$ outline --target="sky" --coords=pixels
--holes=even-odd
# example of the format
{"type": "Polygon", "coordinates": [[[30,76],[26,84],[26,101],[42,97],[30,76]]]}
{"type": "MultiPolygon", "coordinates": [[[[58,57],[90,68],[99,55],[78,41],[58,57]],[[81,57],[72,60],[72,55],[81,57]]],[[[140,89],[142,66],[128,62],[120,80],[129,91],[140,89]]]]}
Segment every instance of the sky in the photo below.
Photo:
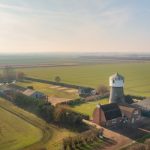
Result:
{"type": "Polygon", "coordinates": [[[150,0],[0,0],[0,53],[26,53],[33,52],[31,53],[48,52],[95,52],[140,52],[144,53],[150,52],[150,0]]]}

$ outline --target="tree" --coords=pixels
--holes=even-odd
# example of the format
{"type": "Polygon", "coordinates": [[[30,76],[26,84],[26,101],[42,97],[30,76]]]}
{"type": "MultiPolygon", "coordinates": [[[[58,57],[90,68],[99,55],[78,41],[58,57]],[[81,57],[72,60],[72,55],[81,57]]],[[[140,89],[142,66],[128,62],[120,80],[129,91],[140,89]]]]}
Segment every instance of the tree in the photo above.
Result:
{"type": "Polygon", "coordinates": [[[62,79],[58,76],[56,76],[54,80],[55,80],[55,82],[59,83],[61,80],[62,79]]]}
{"type": "Polygon", "coordinates": [[[102,95],[104,95],[108,93],[109,91],[108,87],[102,84],[98,86],[97,90],[97,94],[102,95]]]}
{"type": "Polygon", "coordinates": [[[132,104],[134,102],[132,98],[132,96],[128,95],[126,95],[125,98],[125,102],[129,104],[132,104]]]}
{"type": "Polygon", "coordinates": [[[24,80],[25,74],[22,72],[17,72],[16,76],[17,80],[24,80]]]}
{"type": "Polygon", "coordinates": [[[13,82],[11,81],[16,80],[16,73],[14,69],[12,67],[8,66],[4,68],[3,71],[3,77],[6,82],[13,82]]]}

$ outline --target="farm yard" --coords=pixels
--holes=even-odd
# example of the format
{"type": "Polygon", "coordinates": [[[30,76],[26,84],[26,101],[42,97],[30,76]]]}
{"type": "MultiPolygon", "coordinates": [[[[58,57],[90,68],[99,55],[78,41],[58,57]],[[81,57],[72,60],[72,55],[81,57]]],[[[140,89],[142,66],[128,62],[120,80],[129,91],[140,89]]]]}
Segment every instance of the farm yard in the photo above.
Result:
{"type": "Polygon", "coordinates": [[[67,130],[68,129],[59,128],[53,125],[47,123],[41,119],[30,113],[21,109],[9,102],[1,98],[0,101],[0,115],[1,119],[0,120],[0,149],[7,150],[13,150],[22,149],[24,148],[28,150],[33,150],[42,148],[46,148],[56,150],[60,150],[61,146],[62,139],[66,137],[75,135],[75,133],[67,130]]]}
{"type": "MultiPolygon", "coordinates": [[[[72,66],[59,67],[59,66],[55,67],[37,68],[28,68],[20,69],[18,70],[24,72],[27,76],[42,79],[48,80],[52,80],[54,81],[55,76],[60,76],[61,78],[61,82],[73,84],[77,85],[88,86],[95,88],[100,84],[104,84],[108,86],[108,80],[109,76],[116,72],[118,72],[124,76],[125,78],[125,93],[128,94],[138,95],[145,96],[150,96],[150,77],[149,79],[150,73],[150,62],[123,62],[125,63],[101,64],[92,64],[88,65],[72,66]]],[[[61,92],[58,93],[61,95],[61,92]]]]}

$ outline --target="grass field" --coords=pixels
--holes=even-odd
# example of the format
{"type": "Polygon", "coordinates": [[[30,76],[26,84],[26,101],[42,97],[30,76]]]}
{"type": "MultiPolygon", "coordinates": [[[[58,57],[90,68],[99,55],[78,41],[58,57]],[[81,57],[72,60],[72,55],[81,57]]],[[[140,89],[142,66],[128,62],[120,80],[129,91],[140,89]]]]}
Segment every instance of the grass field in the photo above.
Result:
{"type": "Polygon", "coordinates": [[[13,150],[20,149],[24,147],[28,146],[36,142],[41,140],[42,136],[42,131],[38,128],[37,128],[31,124],[13,114],[1,108],[0,109],[0,149],[3,150],[13,150]]]}
{"type": "Polygon", "coordinates": [[[44,79],[51,80],[53,80],[55,76],[60,76],[63,82],[80,85],[89,86],[96,88],[99,84],[103,84],[108,85],[108,77],[114,73],[118,72],[124,76],[125,78],[125,92],[131,94],[139,95],[144,96],[150,96],[150,64],[149,62],[131,63],[127,63],[102,64],[92,65],[87,65],[64,67],[56,67],[40,68],[36,68],[20,69],[28,76],[44,79]]]}
{"type": "Polygon", "coordinates": [[[90,116],[91,119],[93,112],[93,111],[96,107],[97,104],[103,104],[101,105],[106,104],[108,103],[108,99],[100,99],[102,100],[95,101],[84,103],[74,107],[71,107],[72,110],[85,114],[90,116]]]}
{"type": "Polygon", "coordinates": [[[23,147],[30,146],[24,149],[31,150],[37,150],[44,147],[51,150],[60,150],[62,141],[62,139],[66,137],[75,135],[77,133],[74,133],[65,129],[59,128],[53,125],[47,123],[33,114],[30,113],[13,105],[13,104],[3,99],[0,99],[0,146],[0,150],[13,150],[22,149],[23,147]]]}
{"type": "Polygon", "coordinates": [[[69,92],[69,88],[68,90],[64,88],[58,87],[54,88],[56,87],[48,84],[46,84],[37,82],[33,82],[27,81],[29,82],[17,82],[17,85],[25,87],[29,86],[33,86],[35,90],[40,91],[44,93],[49,96],[54,97],[62,98],[73,99],[77,98],[78,96],[76,92],[69,92]]]}

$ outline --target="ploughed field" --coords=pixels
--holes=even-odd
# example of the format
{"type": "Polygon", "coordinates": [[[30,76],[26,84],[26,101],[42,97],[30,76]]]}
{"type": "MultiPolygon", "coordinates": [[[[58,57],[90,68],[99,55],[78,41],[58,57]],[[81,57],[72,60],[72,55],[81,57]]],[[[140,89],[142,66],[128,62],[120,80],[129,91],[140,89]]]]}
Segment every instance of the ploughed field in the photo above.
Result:
{"type": "Polygon", "coordinates": [[[90,86],[96,88],[100,84],[104,84],[108,86],[108,80],[109,76],[117,72],[121,73],[125,78],[125,93],[127,94],[131,94],[145,96],[150,96],[150,62],[124,62],[126,63],[99,64],[84,65],[76,66],[69,66],[61,67],[59,66],[55,67],[37,68],[33,68],[19,69],[21,70],[28,76],[41,79],[52,80],[54,81],[54,77],[56,76],[60,76],[61,78],[61,82],[73,84],[86,86],[90,86]]]}
{"type": "Polygon", "coordinates": [[[61,149],[62,140],[66,137],[75,135],[76,134],[66,129],[59,128],[51,124],[48,124],[43,120],[39,118],[33,114],[23,110],[17,107],[8,101],[1,98],[0,99],[0,150],[16,150],[25,148],[25,149],[29,150],[42,149],[46,148],[48,149],[57,150],[61,149]]]}

